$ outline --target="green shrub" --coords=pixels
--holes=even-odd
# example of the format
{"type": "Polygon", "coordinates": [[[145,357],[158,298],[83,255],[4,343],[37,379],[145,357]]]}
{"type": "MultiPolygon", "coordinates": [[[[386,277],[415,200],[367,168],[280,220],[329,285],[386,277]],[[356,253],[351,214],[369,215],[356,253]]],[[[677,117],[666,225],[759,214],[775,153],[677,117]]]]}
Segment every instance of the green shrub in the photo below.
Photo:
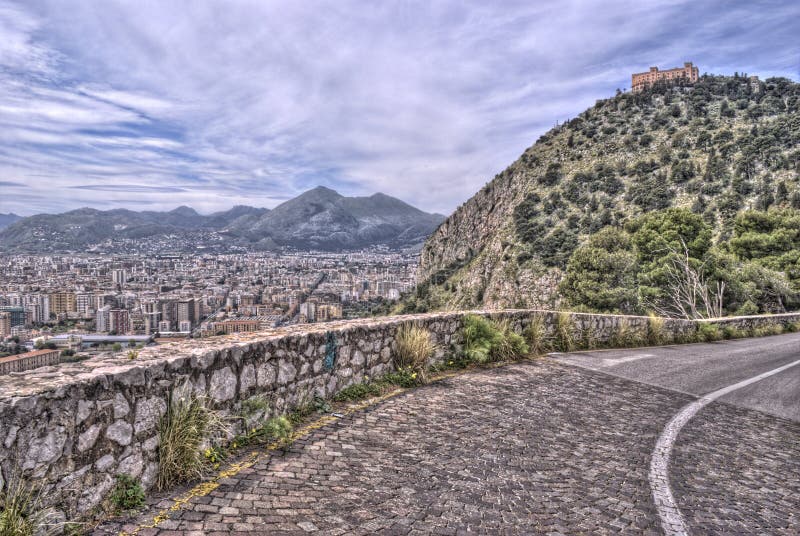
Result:
{"type": "Polygon", "coordinates": [[[547,352],[549,346],[547,338],[547,329],[544,316],[540,314],[534,314],[528,327],[524,330],[524,335],[528,344],[530,353],[534,355],[541,355],[547,352]]]}
{"type": "Polygon", "coordinates": [[[317,412],[326,412],[330,411],[330,404],[323,398],[319,396],[315,396],[309,397],[309,393],[307,391],[303,396],[301,402],[289,413],[288,418],[293,425],[297,425],[311,415],[317,412]]]}
{"type": "Polygon", "coordinates": [[[119,474],[117,478],[115,486],[110,493],[109,500],[116,511],[128,511],[140,508],[145,505],[145,494],[139,481],[126,474],[119,474]]]}
{"type": "Polygon", "coordinates": [[[408,369],[415,373],[419,383],[425,383],[427,379],[428,362],[435,352],[436,347],[428,330],[414,325],[404,325],[398,331],[395,342],[394,364],[397,369],[408,369]]]}
{"type": "Polygon", "coordinates": [[[736,310],[735,315],[738,316],[746,316],[755,315],[759,314],[759,308],[752,300],[747,300],[736,310]]]}
{"type": "Polygon", "coordinates": [[[569,352],[574,350],[576,346],[575,341],[575,325],[571,313],[567,312],[559,312],[556,318],[556,343],[559,350],[565,352],[569,352]]]}
{"type": "Polygon", "coordinates": [[[464,355],[471,361],[479,363],[485,363],[491,360],[490,354],[493,346],[497,344],[502,336],[498,329],[488,320],[482,317],[474,315],[468,315],[464,317],[464,326],[463,330],[464,338],[464,355]]]}
{"type": "Polygon", "coordinates": [[[156,483],[158,489],[163,490],[179,482],[184,482],[201,477],[205,466],[205,461],[200,452],[201,444],[210,437],[225,430],[225,424],[216,413],[207,407],[204,399],[192,395],[189,399],[171,400],[167,412],[161,419],[159,429],[159,467],[156,483]]]}
{"type": "Polygon", "coordinates": [[[505,319],[494,323],[495,327],[501,335],[492,346],[489,354],[491,361],[495,362],[512,360],[521,358],[529,353],[529,347],[524,337],[516,333],[512,328],[509,320],[505,319]]]}
{"type": "Polygon", "coordinates": [[[41,507],[41,490],[35,490],[21,479],[15,477],[8,480],[4,490],[0,491],[0,536],[32,536],[42,534],[50,534],[58,532],[59,526],[52,522],[53,511],[41,507]]]}
{"type": "Polygon", "coordinates": [[[525,338],[513,331],[510,321],[506,320],[496,322],[474,315],[467,315],[464,319],[464,355],[469,361],[480,363],[494,362],[518,358],[529,353],[529,348],[525,338]]]}
{"type": "Polygon", "coordinates": [[[723,337],[723,332],[717,324],[704,322],[697,325],[697,337],[700,342],[709,342],[721,340],[723,337]]]}
{"type": "Polygon", "coordinates": [[[432,372],[437,373],[447,370],[454,370],[467,368],[472,363],[464,355],[463,353],[456,354],[455,347],[451,343],[451,352],[448,354],[447,359],[433,365],[428,369],[432,372]]]}
{"type": "Polygon", "coordinates": [[[207,447],[203,454],[207,462],[215,469],[219,468],[220,464],[227,458],[228,454],[227,450],[219,446],[207,447]]]}

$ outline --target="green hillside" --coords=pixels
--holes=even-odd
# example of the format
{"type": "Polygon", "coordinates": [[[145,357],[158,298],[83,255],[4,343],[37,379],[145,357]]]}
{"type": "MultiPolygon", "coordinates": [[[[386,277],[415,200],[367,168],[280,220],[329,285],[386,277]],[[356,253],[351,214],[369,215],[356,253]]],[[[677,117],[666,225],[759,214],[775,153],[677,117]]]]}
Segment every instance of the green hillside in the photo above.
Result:
{"type": "Polygon", "coordinates": [[[551,130],[444,222],[423,247],[418,291],[406,301],[405,310],[447,309],[479,306],[508,307],[564,306],[597,310],[683,314],[668,307],[677,269],[687,271],[707,289],[715,289],[709,297],[724,313],[778,311],[795,305],[800,278],[800,85],[782,77],[760,81],[744,76],[705,76],[693,86],[658,85],[640,93],[621,93],[602,101],[568,122],[551,130]]]}

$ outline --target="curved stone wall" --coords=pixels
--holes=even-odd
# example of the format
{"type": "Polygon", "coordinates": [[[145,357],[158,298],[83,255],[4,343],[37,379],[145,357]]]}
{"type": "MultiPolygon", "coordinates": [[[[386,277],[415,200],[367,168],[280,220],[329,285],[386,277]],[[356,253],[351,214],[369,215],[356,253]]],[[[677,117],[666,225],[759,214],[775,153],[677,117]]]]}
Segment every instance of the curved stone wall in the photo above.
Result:
{"type": "MultiPolygon", "coordinates": [[[[467,312],[399,316],[308,325],[208,339],[190,340],[141,350],[134,360],[123,355],[98,357],[85,361],[0,376],[0,485],[11,475],[21,475],[43,487],[45,500],[69,519],[81,517],[99,505],[114,485],[116,474],[126,473],[141,480],[145,488],[152,487],[158,468],[158,424],[170,399],[194,393],[207,397],[218,411],[234,416],[239,414],[243,402],[254,396],[266,396],[272,401],[271,412],[278,415],[314,396],[329,398],[343,388],[379,376],[393,369],[392,356],[397,328],[412,321],[430,330],[438,346],[434,362],[460,350],[462,321],[467,312]]],[[[576,331],[591,329],[597,340],[608,341],[623,319],[633,330],[646,334],[648,318],[571,313],[576,331]]],[[[558,313],[526,310],[472,312],[494,318],[508,318],[518,333],[527,327],[534,315],[543,315],[549,330],[553,331],[558,313]]],[[[697,329],[692,321],[665,320],[666,331],[682,336],[697,329]]],[[[786,322],[800,320],[800,315],[776,315],[763,320],[734,319],[730,322],[786,322]]]]}

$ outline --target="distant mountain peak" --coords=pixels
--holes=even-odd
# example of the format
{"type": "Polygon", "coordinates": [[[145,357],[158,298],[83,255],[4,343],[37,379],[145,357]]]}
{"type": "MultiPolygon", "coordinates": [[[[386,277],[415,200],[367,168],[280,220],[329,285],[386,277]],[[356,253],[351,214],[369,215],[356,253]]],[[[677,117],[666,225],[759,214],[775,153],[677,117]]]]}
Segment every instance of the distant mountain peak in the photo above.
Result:
{"type": "Polygon", "coordinates": [[[401,247],[419,245],[444,218],[425,213],[399,200],[383,194],[366,197],[346,197],[326,186],[318,186],[270,210],[242,205],[203,216],[189,206],[180,206],[167,212],[146,211],[140,212],[123,209],[103,211],[85,208],[57,215],[42,214],[9,222],[0,232],[0,250],[39,252],[78,251],[105,241],[140,240],[181,234],[180,247],[192,250],[196,244],[220,246],[219,237],[208,240],[208,233],[221,233],[227,238],[222,246],[258,250],[280,247],[329,250],[356,249],[378,245],[401,247]],[[50,238],[47,242],[39,239],[42,229],[50,238]]]}
{"type": "Polygon", "coordinates": [[[168,212],[171,214],[180,215],[193,216],[197,216],[199,215],[196,210],[186,205],[182,205],[168,212]]]}

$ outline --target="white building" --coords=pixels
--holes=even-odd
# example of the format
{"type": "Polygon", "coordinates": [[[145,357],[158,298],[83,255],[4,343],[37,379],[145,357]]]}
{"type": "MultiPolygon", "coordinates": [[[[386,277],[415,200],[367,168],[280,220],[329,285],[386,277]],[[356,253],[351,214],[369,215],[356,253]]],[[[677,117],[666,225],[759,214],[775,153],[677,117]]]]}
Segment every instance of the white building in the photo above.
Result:
{"type": "Polygon", "coordinates": [[[96,332],[108,332],[111,330],[110,321],[110,315],[111,307],[107,305],[97,309],[96,314],[96,332]]]}

